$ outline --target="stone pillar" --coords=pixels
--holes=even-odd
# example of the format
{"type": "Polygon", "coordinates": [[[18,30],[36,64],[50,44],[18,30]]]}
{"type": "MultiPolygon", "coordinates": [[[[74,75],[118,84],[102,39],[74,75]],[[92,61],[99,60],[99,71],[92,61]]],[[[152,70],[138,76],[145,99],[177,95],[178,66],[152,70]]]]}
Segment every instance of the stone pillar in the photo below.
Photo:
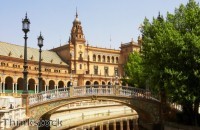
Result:
{"type": "Polygon", "coordinates": [[[5,83],[3,81],[3,93],[5,93],[5,83]]]}
{"type": "Polygon", "coordinates": [[[2,82],[0,82],[0,93],[4,92],[1,90],[3,90],[2,87],[2,82]]]}
{"type": "Polygon", "coordinates": [[[116,120],[114,120],[113,125],[113,129],[116,130],[116,120]]]}
{"type": "Polygon", "coordinates": [[[120,90],[119,85],[115,85],[114,88],[114,93],[115,95],[119,95],[120,93],[119,88],[120,90]]]}
{"type": "Polygon", "coordinates": [[[12,88],[12,93],[14,93],[15,87],[15,83],[13,83],[12,88]]]}
{"type": "Polygon", "coordinates": [[[70,87],[69,93],[69,97],[72,97],[74,94],[74,87],[72,87],[74,86],[70,87]]]}
{"type": "Polygon", "coordinates": [[[16,82],[15,87],[15,93],[17,93],[17,86],[18,84],[16,82]]]}
{"type": "Polygon", "coordinates": [[[103,124],[104,123],[100,124],[100,130],[103,130],[103,124]]]}
{"type": "Polygon", "coordinates": [[[39,93],[39,84],[37,84],[37,93],[39,93]]]}
{"type": "Polygon", "coordinates": [[[45,93],[47,89],[47,85],[45,85],[45,93]]]}
{"type": "Polygon", "coordinates": [[[22,97],[22,107],[24,107],[26,111],[26,115],[29,116],[30,115],[28,106],[29,104],[29,95],[27,94],[23,94],[21,95],[22,97]]]}
{"type": "Polygon", "coordinates": [[[123,130],[123,120],[121,118],[120,123],[120,130],[123,130]]]}
{"type": "Polygon", "coordinates": [[[127,121],[127,130],[130,130],[129,121],[129,119],[125,120],[127,121]]]}
{"type": "Polygon", "coordinates": [[[35,83],[35,93],[37,93],[37,85],[35,83]]]}
{"type": "Polygon", "coordinates": [[[106,130],[109,130],[109,120],[108,123],[106,125],[106,130]]]}
{"type": "Polygon", "coordinates": [[[133,130],[139,130],[138,126],[138,122],[137,119],[133,119],[133,130]]]}

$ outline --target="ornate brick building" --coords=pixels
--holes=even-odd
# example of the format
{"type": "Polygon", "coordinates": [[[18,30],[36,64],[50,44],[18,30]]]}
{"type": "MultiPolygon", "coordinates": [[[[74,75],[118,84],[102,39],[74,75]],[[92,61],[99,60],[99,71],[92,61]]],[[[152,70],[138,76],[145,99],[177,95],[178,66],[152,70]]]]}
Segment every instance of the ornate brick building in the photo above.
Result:
{"type": "MultiPolygon", "coordinates": [[[[43,84],[42,89],[43,91],[52,89],[57,88],[61,88],[70,86],[70,81],[74,86],[91,85],[104,85],[113,84],[117,82],[121,85],[120,79],[123,75],[123,66],[126,62],[129,54],[134,51],[139,51],[141,42],[139,37],[137,43],[132,40],[130,43],[121,44],[120,50],[111,49],[95,47],[88,45],[86,41],[81,24],[81,22],[78,18],[77,12],[71,31],[71,35],[67,44],[50,50],[42,51],[42,70],[43,84]]],[[[23,46],[20,46],[3,42],[0,42],[0,83],[0,93],[21,93],[23,89],[23,75],[22,73],[23,69],[23,46]]],[[[38,64],[39,54],[38,49],[32,48],[28,48],[28,89],[30,93],[36,93],[38,90],[38,64]]]]}

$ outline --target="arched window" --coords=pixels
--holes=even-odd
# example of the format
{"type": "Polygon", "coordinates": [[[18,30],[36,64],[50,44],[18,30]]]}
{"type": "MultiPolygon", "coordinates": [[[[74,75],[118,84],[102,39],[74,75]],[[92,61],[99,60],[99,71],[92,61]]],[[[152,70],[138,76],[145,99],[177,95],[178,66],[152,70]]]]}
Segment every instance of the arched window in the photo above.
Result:
{"type": "Polygon", "coordinates": [[[82,69],[82,64],[80,64],[80,69],[82,69]]]}
{"type": "Polygon", "coordinates": [[[102,56],[98,55],[98,62],[101,62],[101,57],[102,56]]]}
{"type": "Polygon", "coordinates": [[[93,61],[96,61],[96,55],[93,55],[93,61]]]}
{"type": "Polygon", "coordinates": [[[111,57],[107,56],[107,62],[110,63],[110,58],[111,57]]]}
{"type": "Polygon", "coordinates": [[[117,56],[116,59],[116,63],[120,62],[119,61],[117,56]]]}
{"type": "Polygon", "coordinates": [[[112,63],[114,63],[114,57],[112,55],[111,61],[112,59],[112,63]]]}
{"type": "Polygon", "coordinates": [[[105,56],[103,54],[103,61],[101,62],[107,62],[105,60],[105,56]]]}

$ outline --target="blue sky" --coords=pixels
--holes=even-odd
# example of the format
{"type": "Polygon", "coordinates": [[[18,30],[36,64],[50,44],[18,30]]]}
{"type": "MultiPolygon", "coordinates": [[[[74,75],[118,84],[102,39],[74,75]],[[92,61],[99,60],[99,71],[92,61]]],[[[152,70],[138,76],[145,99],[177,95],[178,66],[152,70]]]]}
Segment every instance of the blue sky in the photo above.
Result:
{"type": "MultiPolygon", "coordinates": [[[[68,41],[70,34],[72,23],[75,17],[76,7],[77,7],[80,21],[81,20],[83,29],[86,39],[90,45],[100,47],[112,48],[119,49],[121,42],[125,43],[131,41],[132,37],[136,41],[140,33],[138,28],[143,21],[146,16],[150,21],[153,17],[157,17],[159,10],[165,17],[167,11],[173,13],[175,8],[179,6],[181,3],[186,4],[189,0],[0,0],[0,41],[11,43],[19,45],[24,45],[24,40],[23,38],[24,34],[21,29],[22,24],[21,22],[27,12],[31,23],[30,27],[30,31],[28,34],[28,47],[38,48],[37,45],[37,38],[41,30],[44,40],[44,44],[43,49],[50,49],[64,44],[68,41]]],[[[200,2],[200,0],[195,1],[200,2]]]]}

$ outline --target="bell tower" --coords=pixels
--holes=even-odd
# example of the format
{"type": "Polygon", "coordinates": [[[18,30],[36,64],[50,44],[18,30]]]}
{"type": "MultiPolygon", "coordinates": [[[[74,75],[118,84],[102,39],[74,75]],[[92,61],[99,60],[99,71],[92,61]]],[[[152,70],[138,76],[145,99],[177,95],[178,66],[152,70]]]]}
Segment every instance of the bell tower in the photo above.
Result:
{"type": "Polygon", "coordinates": [[[81,21],[79,20],[77,11],[76,9],[76,13],[75,18],[73,22],[73,25],[71,31],[71,38],[69,42],[71,47],[70,53],[72,54],[70,66],[71,66],[71,72],[77,74],[85,74],[88,69],[87,64],[88,60],[87,55],[88,53],[86,47],[87,49],[86,43],[85,45],[86,41],[85,38],[81,24],[81,21]]]}
{"type": "Polygon", "coordinates": [[[79,20],[77,11],[76,10],[76,15],[74,21],[73,22],[73,26],[71,30],[71,40],[72,44],[76,44],[77,42],[80,43],[85,44],[85,40],[86,42],[85,37],[86,36],[84,36],[80,20],[79,20]]]}

